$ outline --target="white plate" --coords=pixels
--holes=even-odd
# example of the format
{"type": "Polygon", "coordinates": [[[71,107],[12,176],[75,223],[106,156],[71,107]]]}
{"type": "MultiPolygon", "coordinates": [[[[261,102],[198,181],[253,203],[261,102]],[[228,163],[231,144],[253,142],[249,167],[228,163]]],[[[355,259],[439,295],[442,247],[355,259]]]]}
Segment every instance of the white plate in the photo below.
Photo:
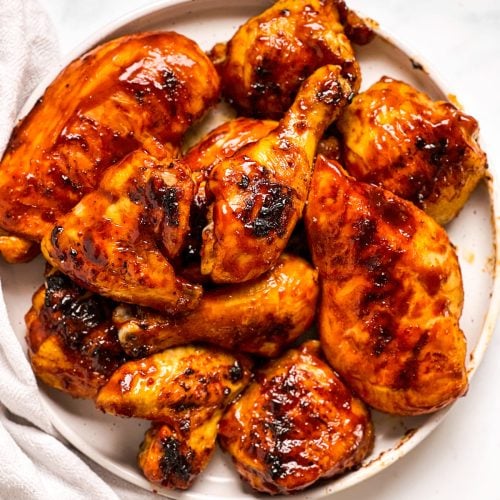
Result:
{"type": "MultiPolygon", "coordinates": [[[[498,233],[493,215],[500,212],[494,205],[491,182],[483,182],[458,217],[446,228],[457,249],[463,273],[465,292],[465,304],[461,324],[468,341],[468,370],[471,377],[478,366],[492,333],[500,302],[500,286],[494,275],[497,258],[495,240],[498,233]]],[[[103,414],[94,409],[92,402],[76,400],[62,393],[41,386],[41,395],[54,425],[68,441],[90,458],[119,476],[148,490],[159,490],[144,479],[136,464],[137,450],[149,423],[134,419],[121,419],[103,414]]],[[[211,48],[215,42],[229,39],[240,24],[272,3],[268,0],[241,0],[235,3],[224,0],[185,0],[181,1],[164,1],[139,11],[108,26],[96,34],[63,62],[63,66],[98,43],[123,34],[152,29],[168,29],[178,31],[194,39],[205,49],[211,48]]],[[[359,470],[320,484],[301,493],[299,498],[321,498],[351,486],[377,473],[404,455],[429,434],[444,418],[446,410],[427,416],[406,418],[394,417],[374,412],[376,434],[375,449],[359,470]]],[[[412,61],[418,60],[399,44],[388,41],[388,37],[379,32],[379,36],[368,46],[356,48],[363,75],[363,89],[384,75],[400,78],[428,93],[434,98],[447,99],[447,92],[434,75],[416,68],[412,61]]],[[[29,264],[13,266],[1,263],[0,272],[10,320],[23,346],[25,332],[24,315],[31,304],[31,295],[43,280],[43,262],[40,258],[29,264]]],[[[255,494],[240,481],[227,456],[218,451],[208,468],[188,492],[158,491],[173,498],[191,499],[254,498],[255,494]]],[[[46,87],[58,72],[59,68],[39,86],[23,108],[22,115],[28,112],[46,87]]]]}

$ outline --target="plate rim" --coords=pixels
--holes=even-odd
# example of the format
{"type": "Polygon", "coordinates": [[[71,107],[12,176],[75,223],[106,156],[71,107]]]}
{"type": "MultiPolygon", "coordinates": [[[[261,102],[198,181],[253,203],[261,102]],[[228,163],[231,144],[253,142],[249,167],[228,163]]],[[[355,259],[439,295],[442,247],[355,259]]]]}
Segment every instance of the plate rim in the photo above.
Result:
{"type": "MultiPolygon", "coordinates": [[[[214,0],[158,0],[150,4],[136,8],[97,29],[72,49],[63,55],[58,65],[43,78],[26,99],[17,116],[16,123],[24,117],[58,74],[72,61],[99,44],[113,37],[114,33],[132,23],[169,8],[214,2],[214,0]]],[[[499,181],[500,172],[498,168],[495,177],[489,169],[485,177],[489,198],[489,206],[491,214],[492,245],[493,249],[491,276],[492,280],[490,302],[477,342],[467,361],[467,374],[470,382],[481,363],[494,331],[500,312],[500,191],[499,181]]],[[[324,498],[329,495],[345,490],[374,476],[394,463],[413,449],[432,433],[445,418],[455,403],[429,415],[424,425],[414,430],[409,437],[403,436],[394,447],[370,459],[369,463],[356,471],[330,480],[330,484],[325,484],[323,491],[299,491],[294,494],[307,493],[308,499],[324,498]],[[336,487],[340,480],[340,488],[336,487]]],[[[215,497],[188,490],[184,491],[170,490],[151,483],[145,478],[123,469],[112,460],[97,452],[52,409],[51,404],[55,404],[44,390],[39,386],[42,403],[52,424],[62,437],[87,457],[118,477],[150,492],[155,492],[169,498],[173,494],[178,498],[197,500],[209,500],[215,497]]],[[[439,90],[449,100],[455,96],[443,75],[430,63],[428,59],[392,33],[382,28],[375,20],[370,24],[375,33],[389,44],[403,53],[410,59],[422,64],[423,68],[416,71],[423,71],[439,90]]],[[[258,4],[271,5],[273,0],[246,0],[258,4]]],[[[480,141],[484,150],[488,153],[488,145],[481,136],[480,141]]],[[[354,9],[362,18],[369,19],[362,11],[354,9]]],[[[292,497],[275,496],[274,498],[294,498],[292,497]]]]}

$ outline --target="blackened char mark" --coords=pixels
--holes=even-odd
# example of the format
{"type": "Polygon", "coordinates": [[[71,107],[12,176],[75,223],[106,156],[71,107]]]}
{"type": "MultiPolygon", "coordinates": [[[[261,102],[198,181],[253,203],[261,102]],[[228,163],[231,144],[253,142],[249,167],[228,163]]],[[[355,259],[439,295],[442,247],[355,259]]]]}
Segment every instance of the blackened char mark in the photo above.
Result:
{"type": "Polygon", "coordinates": [[[293,213],[293,206],[294,190],[291,188],[278,183],[272,182],[265,178],[255,181],[251,180],[244,189],[250,192],[245,207],[240,215],[240,219],[244,222],[245,228],[251,231],[252,235],[258,238],[268,237],[271,233],[275,233],[279,237],[283,237],[287,230],[289,221],[293,213]]]}
{"type": "Polygon", "coordinates": [[[192,476],[192,463],[194,456],[194,452],[190,449],[183,455],[181,448],[181,443],[175,438],[170,436],[162,440],[163,453],[159,463],[160,468],[162,472],[164,485],[169,485],[178,483],[187,484],[192,476]]]}
{"type": "Polygon", "coordinates": [[[181,190],[174,186],[169,186],[164,183],[162,179],[156,176],[154,176],[149,180],[147,193],[149,202],[151,203],[153,209],[156,208],[161,208],[164,215],[164,222],[167,226],[174,227],[178,227],[179,223],[179,201],[181,194],[181,190]]]}

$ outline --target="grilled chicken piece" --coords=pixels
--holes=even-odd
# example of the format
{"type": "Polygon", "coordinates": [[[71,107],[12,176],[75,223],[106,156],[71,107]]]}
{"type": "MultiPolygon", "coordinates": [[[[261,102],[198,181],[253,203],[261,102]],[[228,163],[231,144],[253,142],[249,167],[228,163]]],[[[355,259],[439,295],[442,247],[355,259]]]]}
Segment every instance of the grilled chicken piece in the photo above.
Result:
{"type": "Polygon", "coordinates": [[[321,478],[331,477],[359,464],[371,450],[373,443],[373,428],[369,411],[362,402],[352,394],[322,358],[318,341],[309,341],[297,349],[291,350],[256,373],[255,379],[241,397],[230,406],[220,422],[219,443],[231,455],[239,473],[255,490],[273,494],[284,494],[303,489],[321,478]]]}
{"type": "Polygon", "coordinates": [[[193,427],[207,421],[216,411],[222,411],[247,384],[250,378],[250,361],[242,356],[236,356],[217,348],[190,345],[172,348],[139,360],[129,361],[117,369],[106,384],[101,388],[96,401],[97,407],[110,414],[175,424],[187,420],[193,427]]]}
{"type": "Polygon", "coordinates": [[[320,271],[321,297],[319,316],[319,331],[323,349],[328,360],[353,390],[368,404],[382,411],[396,414],[411,415],[429,413],[447,405],[466,392],[467,376],[465,367],[466,341],[458,325],[463,303],[463,292],[460,268],[454,249],[445,232],[434,220],[412,204],[379,187],[358,182],[345,174],[338,165],[319,156],[315,168],[305,219],[314,262],[320,271]]]}
{"type": "Polygon", "coordinates": [[[33,259],[39,252],[39,247],[36,243],[17,236],[12,235],[0,228],[0,255],[9,263],[13,264],[27,262],[33,259]]]}
{"type": "Polygon", "coordinates": [[[138,457],[138,463],[145,476],[149,481],[168,488],[188,489],[200,473],[205,469],[211,458],[215,449],[218,430],[218,424],[221,417],[221,411],[217,411],[202,424],[193,428],[189,426],[160,423],[153,423],[151,427],[146,433],[138,457]]]}
{"type": "Polygon", "coordinates": [[[258,141],[243,147],[232,156],[216,164],[211,172],[207,186],[209,194],[213,199],[208,215],[209,223],[203,231],[203,238],[201,270],[217,283],[237,283],[256,278],[274,266],[283,250],[297,221],[301,215],[308,192],[316,147],[325,129],[339,114],[351,95],[351,86],[341,75],[341,67],[329,65],[318,69],[302,86],[293,104],[276,129],[258,141]]]}
{"type": "Polygon", "coordinates": [[[136,151],[108,170],[104,175],[97,190],[87,195],[67,214],[59,218],[52,231],[45,236],[42,242],[42,251],[48,261],[87,289],[119,301],[130,302],[174,313],[191,309],[199,302],[202,291],[200,285],[193,285],[176,275],[174,269],[166,256],[176,255],[181,247],[188,230],[189,212],[193,194],[193,183],[187,170],[180,162],[161,162],[141,151],[136,151]]]}
{"type": "Polygon", "coordinates": [[[184,163],[190,168],[195,184],[195,194],[191,212],[190,232],[187,245],[187,255],[189,259],[198,258],[201,245],[201,233],[207,222],[206,216],[208,202],[206,192],[206,182],[211,169],[219,162],[230,157],[237,151],[247,144],[257,141],[277,127],[278,123],[270,120],[260,120],[241,117],[224,123],[217,127],[187,151],[183,159],[184,163]]]}
{"type": "Polygon", "coordinates": [[[486,165],[486,156],[477,143],[478,124],[474,118],[463,113],[450,103],[442,101],[433,102],[427,95],[400,81],[385,77],[356,97],[336,125],[343,136],[345,165],[350,174],[362,181],[376,184],[416,204],[441,224],[445,224],[455,217],[485,173],[486,165]]]}
{"type": "MultiPolygon", "coordinates": [[[[334,64],[342,67],[341,75],[348,80],[354,91],[358,91],[361,79],[360,70],[352,46],[344,31],[342,21],[354,20],[354,14],[348,15],[344,5],[341,9],[343,16],[339,16],[339,2],[334,0],[278,0],[269,9],[244,23],[227,44],[217,44],[210,54],[221,76],[224,95],[242,115],[279,119],[290,106],[302,82],[318,68],[328,64],[334,64]]],[[[360,33],[361,21],[357,18],[357,29],[350,30],[351,33],[360,33]]],[[[357,41],[369,41],[358,35],[357,41]]]]}
{"type": "Polygon", "coordinates": [[[26,315],[27,337],[30,359],[34,372],[38,378],[50,386],[68,393],[77,398],[94,398],[100,388],[117,368],[126,361],[127,357],[118,341],[117,332],[111,321],[111,314],[115,304],[108,300],[82,289],[60,272],[53,270],[46,276],[46,283],[34,294],[32,307],[26,315]]]}
{"type": "Polygon", "coordinates": [[[132,151],[141,148],[160,158],[172,151],[168,143],[178,144],[187,128],[211,105],[217,101],[219,92],[219,78],[212,63],[194,42],[179,34],[167,32],[130,35],[105,43],[73,62],[58,76],[32,110],[14,131],[0,166],[0,226],[15,235],[39,242],[52,227],[57,218],[68,211],[87,193],[95,189],[105,170],[132,151]]]}
{"type": "Polygon", "coordinates": [[[317,273],[308,263],[299,257],[283,255],[273,269],[257,280],[207,291],[196,309],[187,315],[171,318],[146,309],[121,304],[114,312],[113,320],[119,331],[119,338],[125,351],[133,357],[149,355],[169,347],[196,342],[206,342],[226,349],[271,357],[277,355],[311,326],[315,315],[318,286],[317,273]]]}
{"type": "Polygon", "coordinates": [[[278,122],[271,120],[263,120],[241,117],[223,123],[214,129],[185,153],[184,160],[195,175],[198,171],[206,177],[213,166],[221,161],[230,157],[240,149],[247,144],[255,142],[269,134],[274,129],[278,126],[278,122]]]}
{"type": "Polygon", "coordinates": [[[137,361],[129,361],[116,370],[107,384],[102,387],[96,401],[97,407],[110,414],[151,420],[155,423],[147,433],[139,455],[139,465],[148,479],[164,486],[185,489],[189,487],[199,472],[205,468],[215,447],[219,420],[228,404],[243,390],[250,380],[250,361],[242,356],[236,356],[215,348],[195,346],[173,348],[137,361]]]}

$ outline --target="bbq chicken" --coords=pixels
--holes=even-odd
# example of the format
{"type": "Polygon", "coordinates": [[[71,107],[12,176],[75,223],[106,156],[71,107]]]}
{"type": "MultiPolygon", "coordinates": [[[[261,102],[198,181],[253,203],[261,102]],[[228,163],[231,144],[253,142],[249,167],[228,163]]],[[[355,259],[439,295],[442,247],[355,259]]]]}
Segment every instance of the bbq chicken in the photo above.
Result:
{"type": "Polygon", "coordinates": [[[137,361],[129,361],[118,368],[107,383],[101,389],[96,400],[97,407],[114,415],[143,418],[154,421],[152,427],[147,432],[138,457],[139,465],[148,479],[163,486],[187,489],[198,475],[207,465],[215,448],[219,422],[225,408],[243,390],[250,380],[250,360],[241,356],[233,355],[219,349],[197,346],[172,348],[137,361]]]}
{"type": "Polygon", "coordinates": [[[230,406],[220,423],[219,441],[223,449],[230,454],[240,475],[257,491],[274,494],[285,494],[300,490],[323,478],[333,477],[359,464],[372,449],[373,441],[373,428],[369,411],[362,402],[354,396],[322,358],[318,341],[309,341],[297,349],[293,349],[256,372],[255,379],[241,397],[230,406]]]}
{"type": "Polygon", "coordinates": [[[111,321],[112,310],[116,305],[111,301],[82,289],[60,272],[51,269],[47,275],[45,285],[35,292],[32,306],[26,315],[27,337],[31,365],[37,377],[51,387],[68,393],[74,397],[93,399],[102,385],[106,383],[112,373],[128,359],[118,340],[117,331],[111,321]]]}
{"type": "Polygon", "coordinates": [[[244,146],[232,156],[216,164],[211,171],[207,185],[208,194],[213,201],[209,208],[208,223],[203,232],[203,242],[201,252],[201,271],[216,283],[239,283],[255,278],[267,271],[275,264],[285,247],[297,221],[301,216],[308,192],[316,147],[325,130],[338,116],[352,94],[351,86],[341,75],[341,67],[331,65],[320,68],[304,82],[292,106],[275,129],[258,141],[244,146]]]}
{"type": "Polygon", "coordinates": [[[318,325],[322,347],[329,362],[348,384],[366,403],[384,412],[406,415],[429,413],[443,407],[465,393],[467,386],[467,376],[465,364],[466,344],[459,322],[463,301],[462,280],[457,256],[443,228],[414,205],[379,187],[358,182],[349,176],[334,162],[319,156],[315,168],[305,220],[314,262],[320,272],[321,292],[318,325]]]}
{"type": "Polygon", "coordinates": [[[194,189],[189,171],[179,162],[159,161],[142,151],[136,151],[108,170],[104,175],[97,190],[88,194],[67,214],[58,219],[55,226],[42,240],[42,251],[45,257],[52,265],[65,273],[78,283],[90,290],[118,301],[123,301],[154,308],[171,313],[176,313],[195,308],[203,291],[200,285],[192,284],[177,275],[168,257],[175,257],[180,250],[189,229],[189,215],[194,189]]]}
{"type": "Polygon", "coordinates": [[[218,430],[218,423],[221,417],[220,412],[216,412],[201,425],[192,427],[183,423],[177,424],[173,423],[153,423],[151,427],[146,433],[138,455],[138,464],[146,478],[151,482],[167,488],[174,488],[184,490],[189,488],[200,473],[205,469],[211,458],[215,449],[218,430]]]}
{"type": "Polygon", "coordinates": [[[267,135],[278,126],[278,122],[271,120],[262,120],[243,117],[240,117],[221,124],[214,129],[188,150],[184,156],[184,160],[194,174],[200,173],[207,177],[214,165],[230,157],[245,145],[255,142],[267,135]]]}
{"type": "MultiPolygon", "coordinates": [[[[158,32],[125,36],[106,43],[77,59],[61,72],[32,110],[14,130],[0,165],[0,227],[17,237],[38,242],[51,228],[57,218],[68,211],[87,193],[95,189],[106,169],[135,149],[143,149],[160,158],[176,149],[189,126],[217,101],[219,93],[219,78],[211,62],[194,41],[174,32],[158,32]]],[[[4,254],[11,261],[27,259],[34,252],[29,244],[19,245],[19,241],[13,241],[4,254]]],[[[0,250],[5,249],[5,241],[0,246],[0,250]]]]}
{"type": "Polygon", "coordinates": [[[132,360],[120,366],[101,389],[96,400],[97,407],[108,413],[121,416],[142,418],[158,422],[177,422],[186,418],[193,424],[203,423],[216,411],[224,408],[246,385],[250,378],[251,363],[246,357],[232,354],[214,347],[190,345],[171,348],[138,360],[132,360]]]}
{"type": "Polygon", "coordinates": [[[356,179],[378,185],[416,204],[441,224],[445,224],[455,217],[485,173],[486,165],[486,156],[477,143],[478,124],[474,118],[463,113],[449,102],[439,101],[433,102],[427,95],[400,81],[385,77],[354,99],[336,125],[343,136],[345,167],[356,179]]]}
{"type": "Polygon", "coordinates": [[[318,290],[317,273],[307,262],[298,257],[283,254],[276,266],[262,277],[246,283],[208,290],[203,296],[198,307],[187,315],[169,317],[147,309],[129,305],[121,305],[113,312],[113,321],[119,332],[119,339],[125,351],[132,357],[143,356],[174,346],[196,342],[206,342],[226,349],[269,357],[276,356],[310,327],[315,316],[318,290]]]}
{"type": "MultiPolygon", "coordinates": [[[[207,211],[209,202],[207,198],[206,183],[209,175],[214,166],[220,162],[230,157],[237,151],[247,144],[255,142],[268,134],[277,127],[278,123],[271,120],[261,120],[241,117],[223,123],[214,129],[188,150],[183,158],[184,164],[190,168],[195,185],[195,195],[191,210],[190,232],[186,246],[186,261],[198,260],[201,246],[201,233],[207,222],[207,211]]],[[[204,280],[199,275],[198,280],[204,280]]]]}
{"type": "Polygon", "coordinates": [[[211,56],[221,76],[224,95],[242,115],[279,119],[290,106],[302,82],[321,66],[332,64],[341,66],[341,75],[347,79],[354,92],[359,89],[361,74],[352,46],[344,30],[343,21],[348,27],[348,32],[359,42],[365,43],[370,39],[369,30],[360,19],[348,11],[343,3],[335,0],[278,0],[264,12],[252,18],[242,25],[227,44],[218,44],[212,49],[211,56]]]}

